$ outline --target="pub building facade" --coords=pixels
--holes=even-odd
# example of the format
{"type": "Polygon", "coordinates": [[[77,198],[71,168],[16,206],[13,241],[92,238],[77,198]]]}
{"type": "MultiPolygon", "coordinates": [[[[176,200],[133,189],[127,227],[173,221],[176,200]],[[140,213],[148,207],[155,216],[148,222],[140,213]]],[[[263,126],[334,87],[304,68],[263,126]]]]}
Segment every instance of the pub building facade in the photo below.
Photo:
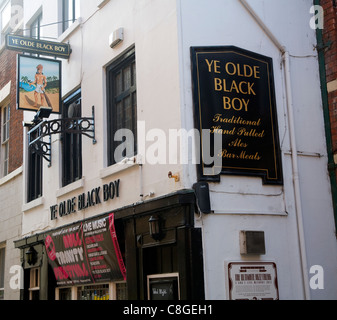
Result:
{"type": "Polygon", "coordinates": [[[336,233],[327,163],[327,155],[317,57],[315,30],[310,27],[312,1],[293,2],[230,0],[194,1],[101,0],[49,1],[26,0],[23,5],[24,19],[24,38],[8,37],[7,47],[20,52],[18,56],[18,107],[24,114],[24,151],[22,225],[22,238],[14,243],[20,251],[23,274],[22,299],[114,300],[293,299],[336,299],[336,233]]]}

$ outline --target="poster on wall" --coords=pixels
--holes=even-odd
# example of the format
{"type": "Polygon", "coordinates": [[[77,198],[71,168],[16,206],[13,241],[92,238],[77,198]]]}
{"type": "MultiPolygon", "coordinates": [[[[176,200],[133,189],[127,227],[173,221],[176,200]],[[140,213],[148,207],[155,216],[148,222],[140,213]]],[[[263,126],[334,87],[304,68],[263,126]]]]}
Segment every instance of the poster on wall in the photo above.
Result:
{"type": "Polygon", "coordinates": [[[191,54],[195,127],[199,130],[201,135],[200,152],[201,157],[198,172],[199,180],[219,180],[222,174],[253,176],[260,176],[265,184],[283,184],[282,168],[279,143],[277,115],[274,85],[273,62],[271,58],[233,46],[225,46],[221,47],[191,47],[191,54]],[[206,131],[207,135],[203,135],[206,131]]]}
{"type": "Polygon", "coordinates": [[[48,261],[55,275],[57,286],[70,286],[126,280],[126,271],[117,236],[114,218],[114,214],[112,213],[107,216],[89,220],[72,225],[49,233],[45,239],[45,245],[48,256],[48,261]]]}
{"type": "Polygon", "coordinates": [[[277,272],[276,264],[272,262],[232,262],[228,264],[229,294],[229,300],[279,300],[277,272]]]}
{"type": "Polygon", "coordinates": [[[18,109],[36,111],[38,111],[40,107],[47,107],[52,108],[52,113],[61,114],[61,61],[23,55],[18,55],[18,65],[17,88],[17,103],[18,109]]]}

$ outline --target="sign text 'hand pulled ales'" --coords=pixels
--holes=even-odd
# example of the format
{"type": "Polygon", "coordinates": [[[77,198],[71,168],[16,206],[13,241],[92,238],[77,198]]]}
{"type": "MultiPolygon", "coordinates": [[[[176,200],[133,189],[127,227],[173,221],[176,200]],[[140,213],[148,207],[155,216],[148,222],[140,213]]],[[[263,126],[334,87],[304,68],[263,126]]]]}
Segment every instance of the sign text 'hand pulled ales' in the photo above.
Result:
{"type": "Polygon", "coordinates": [[[201,163],[199,167],[199,180],[219,180],[220,174],[228,174],[254,176],[261,176],[265,184],[283,184],[277,120],[272,59],[268,57],[231,46],[222,47],[191,47],[193,89],[195,112],[195,125],[201,132],[201,163]]]}

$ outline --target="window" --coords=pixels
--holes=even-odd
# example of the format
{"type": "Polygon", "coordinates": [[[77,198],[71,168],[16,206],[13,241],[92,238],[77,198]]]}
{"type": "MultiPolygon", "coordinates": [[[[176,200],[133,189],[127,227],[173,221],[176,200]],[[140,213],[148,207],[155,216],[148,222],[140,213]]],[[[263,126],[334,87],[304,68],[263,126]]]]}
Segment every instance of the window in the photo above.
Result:
{"type": "Polygon", "coordinates": [[[80,300],[110,300],[109,293],[109,286],[108,284],[105,284],[101,285],[96,285],[88,286],[78,287],[77,299],[80,300]]]}
{"type": "Polygon", "coordinates": [[[126,281],[122,283],[116,283],[116,300],[128,300],[127,287],[126,281]]]}
{"type": "Polygon", "coordinates": [[[1,7],[0,6],[1,14],[0,18],[1,20],[1,41],[0,45],[4,42],[6,34],[9,33],[10,28],[11,10],[11,3],[12,2],[8,1],[3,3],[5,4],[1,7]]]}
{"type": "Polygon", "coordinates": [[[80,16],[80,0],[62,0],[62,32],[66,31],[80,16]]]}
{"type": "Polygon", "coordinates": [[[9,139],[10,111],[10,107],[9,105],[7,106],[2,108],[2,112],[1,117],[2,118],[1,125],[1,138],[2,136],[1,142],[2,144],[1,149],[2,157],[1,162],[2,160],[2,175],[4,176],[8,175],[9,167],[9,139]]]}
{"type": "Polygon", "coordinates": [[[42,14],[38,14],[40,15],[34,20],[30,26],[30,36],[31,38],[40,39],[41,35],[41,26],[42,14]]]}
{"type": "MultiPolygon", "coordinates": [[[[31,146],[28,151],[28,189],[27,202],[30,202],[42,196],[42,185],[43,163],[43,157],[35,147],[31,146]]],[[[38,136],[38,130],[33,134],[31,138],[35,140],[38,136]],[[36,136],[33,135],[36,134],[36,136]]]]}
{"type": "Polygon", "coordinates": [[[30,280],[29,295],[29,299],[32,300],[39,300],[40,286],[40,269],[38,268],[34,268],[30,270],[30,280]]]}
{"type": "Polygon", "coordinates": [[[4,300],[4,285],[5,267],[5,248],[1,247],[3,248],[0,247],[0,300],[4,300]]]}
{"type": "MultiPolygon", "coordinates": [[[[63,187],[82,178],[82,138],[81,134],[71,133],[64,133],[62,137],[63,170],[63,187]]],[[[79,89],[71,95],[64,101],[63,110],[63,118],[68,118],[73,120],[66,123],[68,129],[77,130],[80,125],[80,120],[77,119],[81,117],[81,90],[79,89]]]]}
{"type": "Polygon", "coordinates": [[[108,165],[112,165],[120,161],[124,158],[129,158],[137,154],[137,108],[136,85],[136,74],[135,53],[134,48],[116,62],[111,65],[107,68],[107,94],[108,108],[107,112],[108,120],[108,165]],[[131,140],[129,135],[123,138],[124,140],[115,137],[116,132],[121,129],[127,129],[131,131],[133,135],[131,140]],[[123,142],[123,152],[115,152],[116,150],[123,142]]]}
{"type": "Polygon", "coordinates": [[[61,288],[63,289],[59,289],[59,300],[64,301],[70,301],[72,297],[72,292],[71,288],[61,288]]]}

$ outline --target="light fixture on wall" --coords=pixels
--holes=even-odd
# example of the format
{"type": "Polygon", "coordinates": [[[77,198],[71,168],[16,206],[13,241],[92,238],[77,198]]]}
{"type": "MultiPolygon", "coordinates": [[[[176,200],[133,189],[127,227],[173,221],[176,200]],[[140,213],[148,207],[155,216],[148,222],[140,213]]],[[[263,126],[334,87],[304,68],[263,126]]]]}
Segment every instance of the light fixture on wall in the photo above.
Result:
{"type": "Polygon", "coordinates": [[[151,216],[148,222],[149,222],[149,231],[150,235],[154,240],[158,241],[161,239],[162,235],[159,216],[155,215],[153,216],[151,216]]]}
{"type": "Polygon", "coordinates": [[[26,260],[29,265],[31,265],[35,264],[36,260],[37,252],[33,247],[28,247],[30,248],[26,251],[25,255],[26,253],[26,260]]]}
{"type": "Polygon", "coordinates": [[[52,108],[50,107],[40,107],[36,114],[35,119],[33,119],[37,122],[38,122],[43,119],[45,118],[49,118],[52,112],[52,108]]]}
{"type": "Polygon", "coordinates": [[[118,44],[124,40],[124,29],[122,28],[120,28],[116,30],[109,36],[109,44],[111,48],[113,48],[118,45],[118,44]]]}

